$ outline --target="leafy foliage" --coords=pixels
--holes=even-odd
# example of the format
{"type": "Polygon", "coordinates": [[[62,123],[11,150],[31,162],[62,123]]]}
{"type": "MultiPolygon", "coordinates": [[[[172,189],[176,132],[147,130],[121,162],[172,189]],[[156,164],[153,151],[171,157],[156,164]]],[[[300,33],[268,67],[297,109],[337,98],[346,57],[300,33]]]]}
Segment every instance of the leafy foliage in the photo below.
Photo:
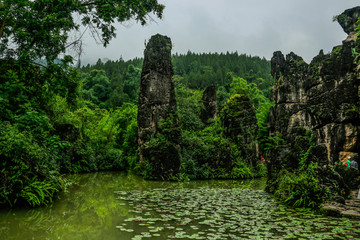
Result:
{"type": "Polygon", "coordinates": [[[28,202],[34,206],[49,202],[57,191],[62,187],[62,183],[58,173],[57,164],[53,155],[51,155],[52,151],[51,146],[41,143],[36,140],[31,132],[27,131],[20,131],[8,122],[4,122],[0,124],[0,158],[2,159],[0,177],[1,184],[0,195],[0,204],[9,204],[10,206],[18,202],[21,203],[28,202]]]}
{"type": "MultiPolygon", "coordinates": [[[[73,63],[73,57],[69,55],[69,48],[80,54],[82,50],[81,39],[84,33],[89,30],[96,40],[106,46],[115,35],[115,21],[122,22],[132,20],[139,21],[143,26],[148,20],[148,14],[153,14],[161,19],[164,6],[156,0],[129,1],[115,0],[106,1],[98,0],[19,0],[15,1],[5,0],[0,3],[0,140],[0,156],[2,160],[0,175],[0,204],[27,204],[34,206],[49,203],[56,193],[65,187],[60,173],[72,173],[107,170],[127,170],[140,171],[137,161],[137,101],[142,63],[142,59],[110,61],[104,63],[100,60],[93,66],[82,67],[81,72],[69,65],[73,63]]],[[[169,159],[173,158],[172,153],[179,153],[181,163],[182,173],[171,176],[177,179],[210,178],[244,178],[257,176],[257,169],[246,165],[240,153],[241,149],[234,141],[223,135],[223,130],[219,121],[215,120],[206,127],[200,119],[202,89],[209,85],[217,85],[219,92],[219,106],[226,102],[233,94],[240,93],[248,95],[260,113],[272,83],[270,75],[270,65],[267,60],[235,53],[217,54],[196,54],[189,52],[185,55],[173,55],[180,127],[174,127],[169,119],[162,122],[159,134],[147,143],[148,163],[144,164],[145,175],[151,178],[153,169],[151,158],[155,153],[169,159]],[[179,141],[180,131],[184,137],[184,147],[180,149],[179,141]]]]}
{"type": "Polygon", "coordinates": [[[178,123],[178,118],[176,112],[171,112],[166,119],[161,119],[158,126],[156,134],[151,135],[149,140],[146,140],[142,148],[142,156],[140,156],[139,168],[143,176],[147,179],[153,179],[170,180],[174,178],[177,179],[180,169],[180,154],[181,134],[181,130],[178,123]]]}
{"type": "Polygon", "coordinates": [[[304,166],[301,170],[293,172],[284,169],[279,175],[279,180],[278,178],[279,185],[278,189],[275,191],[275,195],[290,205],[296,207],[300,207],[319,208],[323,202],[331,197],[331,193],[329,189],[321,187],[318,179],[317,172],[318,167],[317,163],[312,163],[310,165],[304,166]]]}
{"type": "MultiPolygon", "coordinates": [[[[256,102],[256,114],[263,114],[262,123],[264,127],[262,134],[263,142],[267,141],[267,117],[271,104],[264,92],[268,94],[272,85],[272,80],[269,74],[269,66],[267,60],[235,53],[217,54],[196,54],[189,52],[185,55],[173,55],[173,61],[175,73],[173,78],[175,85],[179,118],[183,139],[181,152],[182,170],[183,175],[177,178],[184,179],[207,178],[217,178],[248,177],[264,175],[264,164],[261,168],[262,173],[254,174],[259,170],[250,168],[244,174],[239,172],[245,165],[241,164],[237,172],[231,173],[231,168],[235,166],[233,162],[229,166],[224,167],[228,161],[235,161],[242,150],[224,136],[222,136],[222,131],[214,131],[208,129],[223,128],[217,123],[209,124],[214,127],[206,128],[200,118],[200,110],[204,107],[201,101],[202,92],[201,87],[206,86],[211,83],[218,85],[218,103],[220,108],[233,94],[241,94],[249,96],[252,102],[256,102]],[[223,155],[223,162],[219,165],[213,165],[219,155],[223,155]],[[230,154],[228,148],[234,149],[230,154]],[[248,71],[246,69],[257,69],[248,71]]],[[[105,71],[111,85],[110,99],[97,105],[102,108],[114,107],[113,100],[118,99],[116,104],[120,105],[129,102],[137,102],[135,94],[131,94],[127,89],[138,91],[138,83],[140,79],[139,69],[142,64],[142,59],[137,59],[127,62],[121,60],[102,63],[100,59],[94,66],[86,66],[81,69],[89,75],[93,71],[105,71]]],[[[146,144],[148,150],[152,149],[151,155],[167,152],[163,147],[167,145],[167,138],[165,134],[160,134],[146,144]]],[[[154,167],[150,161],[145,161],[140,169],[135,163],[131,168],[149,178],[153,178],[154,167]]],[[[253,118],[254,124],[257,119],[253,118]]]]}
{"type": "Polygon", "coordinates": [[[269,101],[260,90],[255,83],[248,83],[245,79],[237,77],[234,77],[232,82],[230,85],[230,95],[232,96],[236,94],[248,96],[252,102],[255,108],[255,109],[259,109],[262,105],[263,104],[269,101]]]}
{"type": "Polygon", "coordinates": [[[112,38],[116,36],[114,24],[115,20],[121,22],[127,21],[133,19],[144,25],[148,21],[147,14],[152,13],[161,18],[164,7],[164,5],[158,4],[157,0],[142,0],[141,2],[134,0],[129,1],[115,0],[108,1],[96,0],[52,0],[48,1],[40,0],[3,0],[0,6],[1,10],[0,35],[1,42],[0,47],[1,57],[24,58],[35,60],[44,58],[49,62],[53,62],[60,54],[65,52],[67,47],[78,44],[81,39],[81,36],[73,42],[68,43],[70,31],[80,31],[81,25],[90,29],[91,33],[105,46],[109,43],[112,38]],[[75,15],[77,15],[80,21],[76,21],[75,15]]]}
{"type": "Polygon", "coordinates": [[[205,127],[200,117],[201,110],[203,107],[201,103],[201,95],[202,95],[201,91],[188,89],[175,78],[176,89],[177,103],[180,121],[182,131],[183,130],[194,131],[202,129],[205,127]]]}
{"type": "Polygon", "coordinates": [[[182,170],[189,179],[205,179],[209,178],[218,179],[243,179],[264,176],[266,171],[263,166],[256,166],[254,169],[244,158],[244,150],[242,145],[238,145],[230,138],[226,137],[223,133],[223,129],[221,123],[218,119],[204,129],[196,131],[190,131],[186,130],[182,132],[182,170]]]}
{"type": "Polygon", "coordinates": [[[259,107],[257,112],[256,115],[257,120],[258,128],[257,140],[259,145],[259,152],[263,154],[264,155],[266,155],[269,149],[273,149],[275,147],[276,149],[276,144],[279,144],[280,139],[276,140],[272,137],[269,136],[268,123],[270,108],[275,103],[268,101],[266,101],[259,107]]]}
{"type": "MultiPolygon", "coordinates": [[[[246,94],[254,101],[256,108],[269,98],[273,82],[270,72],[270,65],[268,60],[236,53],[232,53],[220,54],[216,53],[198,54],[189,52],[184,55],[175,54],[172,58],[174,69],[174,80],[177,86],[183,88],[200,91],[208,86],[213,85],[217,85],[219,98],[218,107],[222,106],[231,95],[235,94],[246,94]],[[230,92],[232,88],[236,89],[230,92]]],[[[93,67],[89,65],[81,69],[85,72],[89,72],[92,70],[104,70],[111,83],[112,89],[111,95],[117,100],[119,104],[126,102],[131,102],[135,103],[137,100],[137,94],[139,86],[140,76],[140,69],[142,66],[142,59],[137,59],[126,61],[120,59],[116,61],[109,61],[102,63],[100,59],[93,67]]],[[[113,106],[109,102],[108,106],[113,106]]]]}
{"type": "Polygon", "coordinates": [[[84,72],[83,79],[84,85],[83,90],[84,98],[92,102],[97,106],[108,109],[119,107],[126,103],[137,103],[139,88],[141,70],[138,66],[142,64],[141,60],[137,61],[137,59],[125,62],[121,60],[113,62],[109,61],[104,64],[99,60],[94,66],[83,67],[82,70],[84,72]]]}
{"type": "MultiPolygon", "coordinates": [[[[5,0],[0,2],[0,146],[1,167],[0,172],[0,205],[29,204],[33,206],[49,203],[55,194],[63,187],[60,172],[78,172],[115,169],[125,169],[128,165],[127,153],[123,154],[122,148],[127,149],[134,141],[134,118],[130,119],[132,123],[123,127],[130,128],[122,131],[126,139],[120,144],[115,142],[120,129],[118,120],[126,109],[114,110],[109,108],[122,105],[116,103],[114,96],[110,95],[111,83],[104,71],[93,71],[85,75],[70,66],[73,57],[66,55],[68,47],[75,46],[81,53],[81,36],[74,36],[75,40],[70,40],[73,33],[80,30],[81,25],[90,30],[94,37],[106,46],[115,35],[115,21],[123,22],[133,19],[144,25],[147,21],[149,12],[161,18],[164,7],[155,0],[129,1],[116,0],[108,1],[97,0],[93,1],[84,0],[19,0],[13,1],[5,0]],[[75,16],[81,21],[77,23],[75,16]]],[[[135,69],[130,69],[134,75],[139,74],[135,69]]],[[[128,94],[137,94],[132,92],[128,89],[128,94]]]]}
{"type": "Polygon", "coordinates": [[[356,28],[355,29],[359,37],[360,35],[360,17],[359,17],[356,23],[356,28]]]}
{"type": "Polygon", "coordinates": [[[110,88],[110,82],[108,78],[107,77],[105,72],[100,70],[94,70],[89,73],[91,74],[85,78],[84,83],[82,89],[83,98],[86,100],[90,101],[98,106],[101,102],[102,106],[106,100],[109,98],[110,88]]]}
{"type": "Polygon", "coordinates": [[[210,85],[223,86],[229,89],[229,85],[231,84],[233,77],[237,76],[245,79],[251,83],[255,83],[259,88],[264,89],[272,86],[272,79],[270,73],[270,65],[267,60],[249,56],[244,54],[240,55],[237,52],[233,53],[220,54],[216,53],[200,54],[193,53],[189,51],[186,55],[179,55],[177,54],[173,56],[173,62],[175,74],[182,77],[181,83],[191,89],[203,89],[210,85]],[[264,82],[270,83],[267,87],[264,82]]]}
{"type": "Polygon", "coordinates": [[[284,167],[277,175],[277,179],[275,180],[277,187],[274,192],[276,196],[288,204],[295,207],[318,208],[327,200],[332,196],[331,190],[327,187],[326,188],[321,184],[320,173],[320,169],[317,162],[311,162],[309,158],[311,150],[315,144],[313,140],[311,131],[307,131],[305,137],[298,136],[295,140],[292,147],[292,157],[296,159],[286,162],[286,158],[284,161],[285,162],[284,167]]]}

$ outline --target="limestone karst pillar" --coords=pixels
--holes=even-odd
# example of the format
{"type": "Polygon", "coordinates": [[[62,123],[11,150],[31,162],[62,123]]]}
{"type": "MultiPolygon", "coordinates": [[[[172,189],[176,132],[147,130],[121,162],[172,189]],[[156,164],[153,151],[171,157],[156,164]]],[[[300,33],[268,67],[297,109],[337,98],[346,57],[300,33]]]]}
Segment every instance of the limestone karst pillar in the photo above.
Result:
{"type": "Polygon", "coordinates": [[[177,108],[175,96],[174,85],[172,80],[173,70],[171,59],[171,49],[172,47],[171,38],[158,34],[151,37],[144,52],[144,60],[141,77],[138,107],[138,145],[139,163],[144,166],[146,170],[145,177],[155,179],[166,179],[179,173],[180,164],[179,143],[180,145],[181,135],[176,112],[177,108]],[[162,138],[157,138],[158,135],[162,135],[162,138]]]}
{"type": "Polygon", "coordinates": [[[201,120],[206,124],[207,124],[209,119],[214,119],[216,118],[217,108],[217,91],[216,86],[209,86],[204,90],[202,98],[203,107],[201,111],[201,120]]]}

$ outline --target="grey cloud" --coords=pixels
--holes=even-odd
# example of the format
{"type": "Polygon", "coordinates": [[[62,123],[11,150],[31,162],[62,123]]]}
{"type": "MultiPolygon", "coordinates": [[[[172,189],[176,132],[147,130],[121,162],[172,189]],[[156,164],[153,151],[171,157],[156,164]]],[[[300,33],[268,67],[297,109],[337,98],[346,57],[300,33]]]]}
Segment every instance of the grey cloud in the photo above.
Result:
{"type": "Polygon", "coordinates": [[[337,23],[332,22],[332,17],[349,8],[359,5],[358,0],[341,1],[337,0],[215,0],[162,0],[166,7],[163,20],[156,20],[157,23],[151,23],[144,27],[134,24],[129,27],[118,26],[117,36],[106,49],[96,44],[90,37],[86,40],[85,53],[82,61],[93,63],[99,58],[119,59],[121,55],[125,60],[143,56],[144,41],[157,33],[167,35],[172,39],[174,46],[173,52],[186,53],[189,49],[193,52],[216,52],[237,51],[270,59],[274,51],[281,50],[285,55],[291,51],[301,56],[308,62],[322,49],[326,52],[331,51],[332,47],[341,43],[345,39],[346,35],[337,23]]]}

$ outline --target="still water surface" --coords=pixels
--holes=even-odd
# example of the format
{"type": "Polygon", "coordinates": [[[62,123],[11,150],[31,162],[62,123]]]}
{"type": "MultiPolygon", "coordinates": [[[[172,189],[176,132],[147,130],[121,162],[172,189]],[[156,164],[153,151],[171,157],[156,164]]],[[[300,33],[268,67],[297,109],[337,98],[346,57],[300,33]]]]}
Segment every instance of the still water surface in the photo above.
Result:
{"type": "Polygon", "coordinates": [[[0,210],[0,240],[15,239],[23,240],[32,239],[95,240],[106,239],[110,240],[145,239],[360,239],[359,220],[354,220],[324,217],[307,212],[301,212],[289,209],[279,204],[268,194],[263,190],[265,186],[265,179],[261,179],[241,181],[222,181],[218,180],[204,181],[193,181],[189,183],[177,183],[146,181],[138,177],[120,173],[108,172],[104,173],[80,174],[68,176],[75,183],[66,192],[59,194],[59,199],[55,200],[50,206],[33,209],[0,210]]]}

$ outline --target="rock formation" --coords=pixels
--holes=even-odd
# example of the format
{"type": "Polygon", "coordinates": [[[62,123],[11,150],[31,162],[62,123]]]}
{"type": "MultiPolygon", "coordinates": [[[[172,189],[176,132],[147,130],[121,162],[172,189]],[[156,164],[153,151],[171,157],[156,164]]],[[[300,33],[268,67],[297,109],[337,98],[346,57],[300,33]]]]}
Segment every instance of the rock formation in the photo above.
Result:
{"type": "Polygon", "coordinates": [[[179,144],[181,136],[176,113],[177,107],[175,97],[174,85],[172,80],[173,70],[171,59],[171,52],[172,44],[170,38],[158,34],[151,37],[146,47],[144,54],[144,60],[141,77],[138,107],[138,141],[139,163],[149,170],[147,177],[157,179],[166,179],[177,174],[179,170],[180,166],[179,144]],[[166,141],[162,143],[155,138],[160,134],[165,135],[166,141]]]}
{"type": "Polygon", "coordinates": [[[201,116],[200,116],[203,122],[203,123],[207,124],[209,119],[214,119],[216,118],[217,108],[217,101],[216,86],[209,86],[204,90],[202,98],[203,107],[201,111],[201,116]]]}
{"type": "MultiPolygon", "coordinates": [[[[291,168],[296,168],[299,160],[293,157],[293,145],[299,143],[299,139],[308,133],[312,132],[312,139],[315,143],[310,153],[311,161],[315,161],[324,167],[334,165],[340,161],[345,161],[348,156],[356,156],[360,151],[360,67],[359,62],[360,42],[353,38],[349,38],[340,46],[334,47],[333,51],[329,54],[324,55],[322,51],[314,58],[310,64],[305,63],[302,58],[293,53],[288,54],[285,58],[281,52],[275,52],[271,61],[271,72],[275,80],[275,84],[272,95],[275,105],[271,108],[269,118],[269,127],[270,135],[283,138],[286,142],[285,147],[271,154],[269,167],[269,179],[285,165],[291,168]]],[[[337,18],[346,33],[354,32],[354,24],[360,12],[360,7],[346,11],[337,18]]]]}
{"type": "Polygon", "coordinates": [[[244,160],[245,160],[254,167],[256,165],[257,155],[257,144],[256,140],[258,128],[254,105],[248,96],[236,94],[229,99],[222,109],[220,113],[220,117],[224,130],[225,135],[233,140],[233,142],[240,146],[242,152],[241,154],[244,160]]]}
{"type": "Polygon", "coordinates": [[[286,139],[293,141],[300,129],[311,130],[315,135],[316,145],[322,148],[321,154],[319,157],[323,163],[333,163],[348,156],[359,152],[360,148],[359,129],[360,122],[359,115],[359,76],[356,70],[355,72],[356,64],[354,64],[355,57],[352,52],[354,42],[348,42],[339,48],[335,48],[332,54],[328,55],[319,55],[308,65],[299,57],[292,53],[287,56],[285,62],[281,53],[276,52],[272,58],[273,74],[276,80],[273,95],[276,105],[271,109],[270,116],[270,130],[271,136],[280,133],[286,139]]]}
{"type": "Polygon", "coordinates": [[[337,16],[336,16],[334,20],[337,20],[345,32],[346,33],[350,35],[351,33],[355,31],[357,21],[360,16],[360,6],[358,7],[356,7],[346,10],[341,14],[337,16]]]}

